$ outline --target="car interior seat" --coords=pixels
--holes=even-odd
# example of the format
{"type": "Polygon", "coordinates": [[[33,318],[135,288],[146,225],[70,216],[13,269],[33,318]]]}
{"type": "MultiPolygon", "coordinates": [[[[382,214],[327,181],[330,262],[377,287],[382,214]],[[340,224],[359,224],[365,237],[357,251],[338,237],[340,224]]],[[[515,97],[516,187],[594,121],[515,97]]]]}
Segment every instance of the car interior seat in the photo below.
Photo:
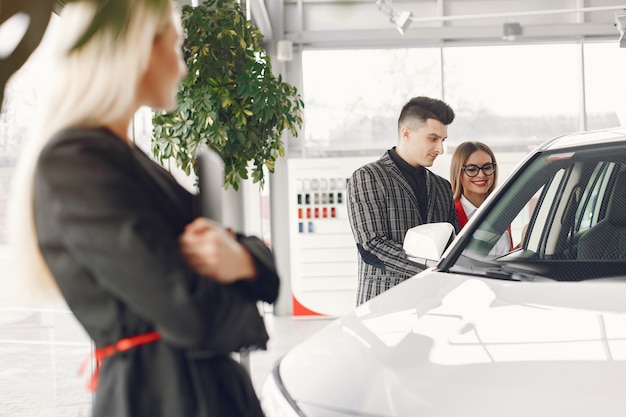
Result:
{"type": "Polygon", "coordinates": [[[578,253],[577,259],[582,260],[626,260],[626,171],[621,171],[618,176],[613,187],[613,192],[609,200],[605,218],[601,220],[595,225],[590,228],[579,240],[578,253]]]}

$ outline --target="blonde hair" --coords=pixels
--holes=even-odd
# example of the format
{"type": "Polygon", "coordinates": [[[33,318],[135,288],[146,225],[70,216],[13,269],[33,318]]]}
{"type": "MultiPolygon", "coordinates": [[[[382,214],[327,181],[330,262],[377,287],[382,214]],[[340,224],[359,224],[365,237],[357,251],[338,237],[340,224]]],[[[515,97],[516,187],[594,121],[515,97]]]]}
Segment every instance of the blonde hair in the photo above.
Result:
{"type": "MultiPolygon", "coordinates": [[[[463,173],[463,167],[470,156],[477,151],[484,151],[490,156],[492,163],[496,163],[495,155],[489,146],[482,142],[474,141],[466,141],[457,146],[452,156],[450,168],[450,181],[452,186],[453,198],[455,200],[459,200],[464,192],[461,182],[461,176],[463,173]]],[[[496,169],[493,175],[494,180],[487,192],[487,196],[492,192],[496,185],[498,180],[498,170],[496,169]]]]}
{"type": "Polygon", "coordinates": [[[164,31],[172,21],[173,5],[167,0],[163,2],[163,7],[157,7],[144,0],[128,0],[127,19],[124,32],[120,33],[109,27],[104,28],[97,32],[80,48],[73,48],[97,12],[98,2],[81,1],[68,3],[62,11],[55,55],[54,75],[37,126],[32,129],[17,166],[12,186],[7,225],[12,262],[13,292],[18,300],[37,302],[47,301],[59,296],[58,288],[39,248],[34,220],[33,204],[34,172],[40,152],[53,135],[63,129],[73,127],[99,127],[118,120],[136,110],[136,94],[139,83],[148,66],[154,37],[164,31]]]}

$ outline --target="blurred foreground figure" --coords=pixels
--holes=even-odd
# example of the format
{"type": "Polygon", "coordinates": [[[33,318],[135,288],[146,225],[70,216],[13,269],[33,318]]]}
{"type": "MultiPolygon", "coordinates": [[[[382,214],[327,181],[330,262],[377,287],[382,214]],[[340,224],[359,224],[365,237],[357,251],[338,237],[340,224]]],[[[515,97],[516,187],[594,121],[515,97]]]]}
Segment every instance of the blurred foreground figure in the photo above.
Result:
{"type": "Polygon", "coordinates": [[[63,10],[55,80],[39,126],[22,154],[11,202],[10,239],[18,264],[13,276],[29,294],[49,295],[58,291],[96,344],[96,361],[100,366],[90,383],[96,392],[93,417],[263,416],[248,373],[229,355],[242,349],[265,348],[268,336],[256,301],[274,302],[280,286],[271,251],[257,238],[236,234],[205,218],[193,218],[194,198],[170,174],[133,145],[128,133],[134,113],[142,106],[164,109],[174,108],[178,84],[187,71],[181,54],[182,32],[178,13],[168,1],[155,4],[142,0],[128,0],[128,19],[123,33],[104,26],[76,48],[96,10],[96,3],[83,1],[66,4],[63,10]]]}

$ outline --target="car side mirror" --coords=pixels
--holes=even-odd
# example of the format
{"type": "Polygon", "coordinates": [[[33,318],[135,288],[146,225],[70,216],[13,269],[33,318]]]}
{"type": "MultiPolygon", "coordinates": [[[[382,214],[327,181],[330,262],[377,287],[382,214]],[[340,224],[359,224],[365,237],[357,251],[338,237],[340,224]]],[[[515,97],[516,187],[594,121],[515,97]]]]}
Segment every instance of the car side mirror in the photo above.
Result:
{"type": "Polygon", "coordinates": [[[403,246],[407,256],[408,260],[425,269],[426,268],[436,265],[449,244],[455,238],[455,230],[452,224],[445,222],[438,222],[419,225],[408,230],[405,235],[403,246]]]}

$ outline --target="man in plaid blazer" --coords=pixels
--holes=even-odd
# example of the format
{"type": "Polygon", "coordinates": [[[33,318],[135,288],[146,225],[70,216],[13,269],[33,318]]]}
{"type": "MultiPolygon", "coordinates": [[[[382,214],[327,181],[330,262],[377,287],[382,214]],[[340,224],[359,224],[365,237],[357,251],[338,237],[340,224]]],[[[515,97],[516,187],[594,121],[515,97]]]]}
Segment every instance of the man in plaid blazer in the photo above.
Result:
{"type": "Polygon", "coordinates": [[[359,272],[357,296],[357,306],[418,273],[420,269],[408,262],[403,247],[404,237],[408,229],[421,224],[436,222],[450,222],[459,232],[459,227],[449,181],[427,170],[438,156],[444,152],[443,142],[447,137],[447,127],[454,119],[454,111],[443,101],[426,97],[414,97],[402,107],[398,122],[398,141],[396,146],[389,150],[378,160],[365,165],[355,171],[348,182],[347,199],[350,223],[359,253],[359,272]]]}

